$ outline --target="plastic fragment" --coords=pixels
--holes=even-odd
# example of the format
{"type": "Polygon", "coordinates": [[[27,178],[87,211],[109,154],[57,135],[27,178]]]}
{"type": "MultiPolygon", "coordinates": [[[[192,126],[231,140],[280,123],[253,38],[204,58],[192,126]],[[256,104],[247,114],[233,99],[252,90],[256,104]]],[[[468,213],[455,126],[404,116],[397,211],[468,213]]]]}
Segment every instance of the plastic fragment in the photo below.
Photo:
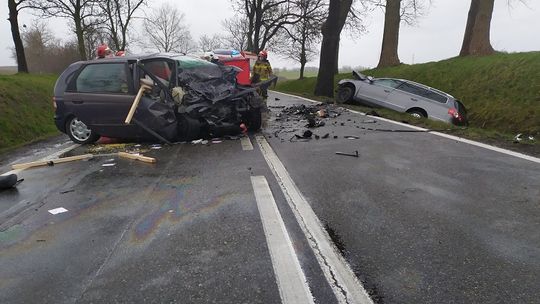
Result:
{"type": "Polygon", "coordinates": [[[359,157],[359,153],[360,152],[356,151],[352,153],[339,152],[335,152],[335,154],[345,156],[349,156],[358,158],[359,157]]]}

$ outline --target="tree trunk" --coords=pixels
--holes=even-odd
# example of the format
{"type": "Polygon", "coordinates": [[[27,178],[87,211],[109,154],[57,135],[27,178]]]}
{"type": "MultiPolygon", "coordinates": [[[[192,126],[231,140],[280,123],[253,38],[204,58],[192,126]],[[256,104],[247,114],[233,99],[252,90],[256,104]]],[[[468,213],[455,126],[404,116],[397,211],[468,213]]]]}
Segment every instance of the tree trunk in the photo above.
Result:
{"type": "Polygon", "coordinates": [[[302,47],[300,53],[300,78],[297,79],[304,79],[304,70],[306,67],[307,60],[306,51],[306,36],[302,37],[302,47]]]}
{"type": "Polygon", "coordinates": [[[384,32],[380,59],[377,67],[379,68],[399,65],[400,61],[398,55],[398,51],[399,31],[401,18],[400,13],[401,0],[386,0],[384,32]]]}
{"type": "Polygon", "coordinates": [[[335,54],[335,58],[334,75],[339,74],[339,57],[340,43],[340,39],[338,38],[337,46],[336,49],[335,54]]]}
{"type": "Polygon", "coordinates": [[[87,60],[86,47],[85,49],[84,33],[83,29],[82,22],[79,18],[74,18],[75,28],[75,33],[77,37],[77,41],[79,54],[81,60],[87,60]]]}
{"type": "Polygon", "coordinates": [[[8,0],[9,12],[9,19],[11,27],[12,36],[14,43],[15,47],[18,70],[19,73],[28,73],[28,68],[23,43],[20,34],[18,20],[18,16],[17,3],[13,0],[8,0]]]}
{"type": "Polygon", "coordinates": [[[340,35],[344,25],[353,0],[330,0],[329,9],[329,13],[327,19],[323,25],[322,30],[323,39],[322,39],[320,59],[319,70],[314,95],[333,97],[334,93],[334,82],[335,70],[337,66],[337,62],[338,58],[337,53],[339,49],[339,45],[340,35]]]}
{"type": "Polygon", "coordinates": [[[478,55],[489,55],[495,52],[490,42],[490,26],[495,0],[471,0],[471,6],[468,14],[468,18],[461,51],[459,56],[478,55]]]}
{"type": "MultiPolygon", "coordinates": [[[[305,66],[307,62],[305,51],[305,50],[303,50],[301,55],[300,64],[301,64],[300,69],[300,74],[299,78],[300,80],[304,79],[304,76],[305,66]]],[[[304,49],[304,47],[302,48],[304,49]]]]}

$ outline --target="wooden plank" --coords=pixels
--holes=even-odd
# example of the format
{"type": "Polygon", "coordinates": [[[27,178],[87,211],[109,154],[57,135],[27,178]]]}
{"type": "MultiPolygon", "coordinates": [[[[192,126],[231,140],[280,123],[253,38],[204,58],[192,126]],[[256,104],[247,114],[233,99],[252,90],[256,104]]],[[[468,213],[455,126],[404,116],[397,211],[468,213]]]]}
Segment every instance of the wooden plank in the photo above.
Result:
{"type": "Polygon", "coordinates": [[[16,170],[20,169],[22,170],[35,167],[44,166],[52,164],[56,164],[68,162],[81,160],[90,159],[94,157],[92,154],[86,154],[82,155],[68,157],[60,158],[49,160],[38,161],[26,163],[24,163],[12,165],[12,169],[16,170]]]}
{"type": "Polygon", "coordinates": [[[141,155],[136,154],[132,154],[124,152],[118,152],[118,156],[125,158],[142,161],[142,162],[151,163],[156,163],[156,159],[154,158],[149,157],[141,155]]]}
{"type": "Polygon", "coordinates": [[[125,120],[125,124],[130,124],[133,117],[141,99],[143,94],[146,91],[144,90],[148,90],[152,89],[152,88],[144,84],[142,84],[135,99],[125,120]]]}

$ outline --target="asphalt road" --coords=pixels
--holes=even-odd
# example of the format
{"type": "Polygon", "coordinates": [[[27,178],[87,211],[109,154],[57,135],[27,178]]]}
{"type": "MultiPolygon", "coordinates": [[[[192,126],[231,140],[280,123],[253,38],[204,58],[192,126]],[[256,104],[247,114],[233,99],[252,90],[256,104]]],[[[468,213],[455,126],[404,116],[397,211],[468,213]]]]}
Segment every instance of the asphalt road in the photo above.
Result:
{"type": "MultiPolygon", "coordinates": [[[[159,160],[154,165],[109,156],[19,172],[24,181],[14,190],[0,192],[0,303],[294,303],[290,297],[308,295],[316,303],[363,303],[355,295],[355,285],[346,279],[348,265],[376,303],[539,303],[540,287],[540,163],[422,132],[391,132],[408,128],[347,111],[312,131],[323,138],[307,140],[294,138],[294,134],[303,134],[306,122],[280,113],[283,107],[308,102],[283,95],[271,94],[269,119],[262,134],[249,136],[254,150],[245,150],[247,141],[230,140],[204,145],[180,144],[144,153],[159,160]],[[262,208],[273,201],[278,211],[278,221],[268,216],[273,208],[262,208]],[[325,240],[330,240],[338,258],[325,249],[325,240]],[[351,153],[358,151],[359,157],[336,155],[337,151],[351,153]],[[53,215],[48,211],[64,207],[68,212],[53,215]],[[268,182],[269,192],[255,182],[261,179],[268,182]],[[310,211],[316,218],[315,225],[310,225],[310,211]],[[327,235],[318,234],[317,222],[327,235]],[[279,238],[281,226],[286,237],[279,238]]],[[[41,158],[45,147],[39,146],[35,156],[29,148],[0,163],[4,173],[9,163],[19,159],[41,158]]],[[[47,153],[66,147],[65,138],[50,143],[47,153]]],[[[87,153],[87,147],[78,147],[69,154],[87,153]]]]}

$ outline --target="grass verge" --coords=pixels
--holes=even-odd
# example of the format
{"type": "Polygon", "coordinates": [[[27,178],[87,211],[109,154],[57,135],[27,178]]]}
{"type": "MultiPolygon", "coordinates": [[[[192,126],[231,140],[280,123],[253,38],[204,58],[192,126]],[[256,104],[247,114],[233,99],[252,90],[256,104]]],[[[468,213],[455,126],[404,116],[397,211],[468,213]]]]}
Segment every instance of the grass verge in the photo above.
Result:
{"type": "Polygon", "coordinates": [[[55,126],[53,121],[54,111],[52,104],[52,97],[54,84],[57,78],[57,75],[45,75],[18,74],[14,75],[0,75],[0,152],[4,152],[27,143],[42,139],[59,133],[55,126]]]}

